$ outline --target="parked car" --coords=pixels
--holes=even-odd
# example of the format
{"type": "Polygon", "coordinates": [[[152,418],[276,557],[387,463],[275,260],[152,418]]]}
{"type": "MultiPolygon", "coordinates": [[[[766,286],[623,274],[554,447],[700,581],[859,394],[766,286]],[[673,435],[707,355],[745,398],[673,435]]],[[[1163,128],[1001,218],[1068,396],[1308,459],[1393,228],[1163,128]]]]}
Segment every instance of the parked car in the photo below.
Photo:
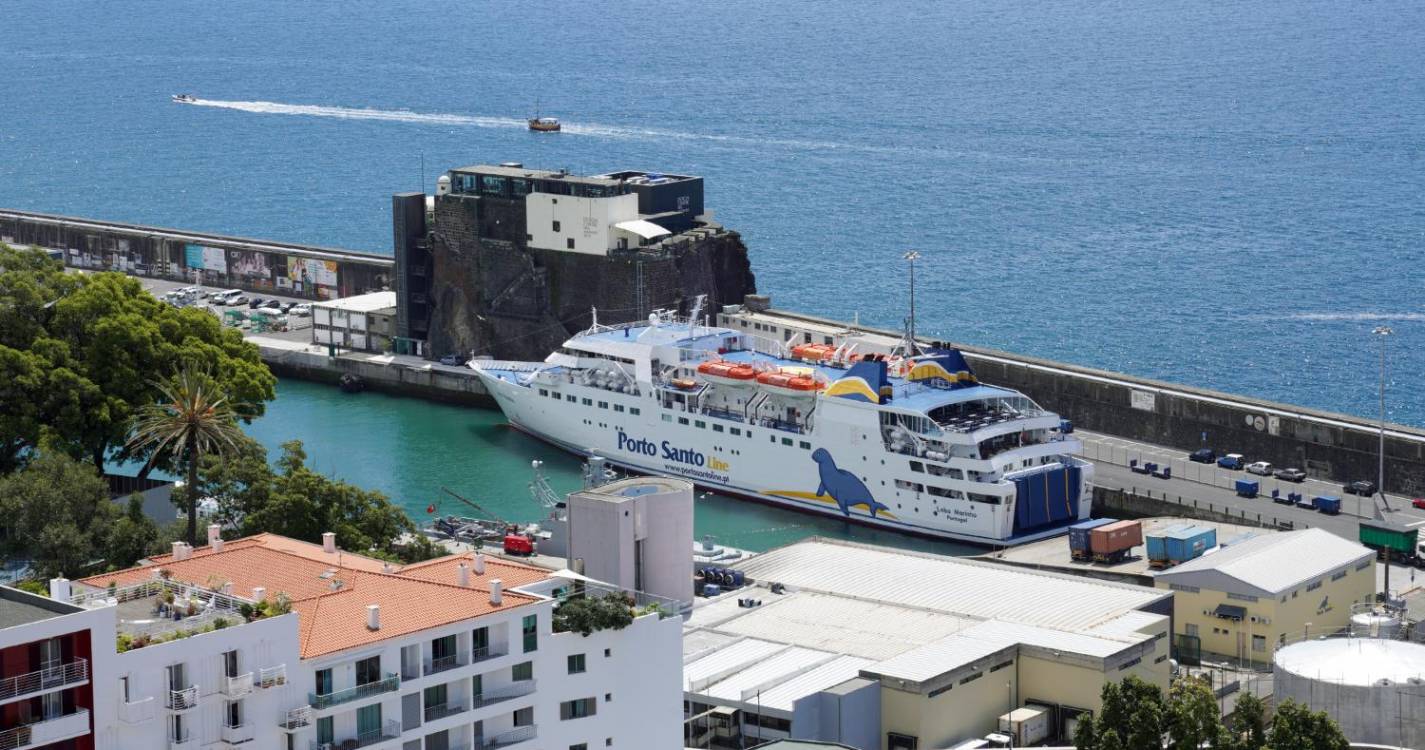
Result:
{"type": "Polygon", "coordinates": [[[288,312],[291,315],[299,317],[307,317],[311,315],[311,305],[308,303],[299,303],[292,306],[288,312]]]}
{"type": "Polygon", "coordinates": [[[276,310],[281,310],[282,306],[281,301],[274,299],[268,299],[259,306],[262,308],[276,310]]]}
{"type": "Polygon", "coordinates": [[[233,306],[242,306],[249,303],[249,299],[244,295],[239,294],[227,298],[226,304],[233,306]]]}
{"type": "Polygon", "coordinates": [[[265,303],[265,299],[259,296],[255,296],[250,299],[249,304],[249,309],[257,309],[265,303]]]}
{"type": "Polygon", "coordinates": [[[440,364],[450,366],[458,366],[462,364],[460,356],[455,354],[449,354],[442,356],[439,360],[440,364]]]}
{"type": "Polygon", "coordinates": [[[1233,470],[1241,470],[1246,463],[1244,454],[1236,454],[1234,453],[1225,455],[1217,459],[1217,465],[1222,468],[1233,470]]]}
{"type": "Polygon", "coordinates": [[[1343,493],[1365,496],[1370,496],[1375,494],[1376,490],[1376,486],[1375,482],[1368,480],[1358,480],[1343,485],[1343,493]]]}
{"type": "Polygon", "coordinates": [[[1273,473],[1272,465],[1268,462],[1262,461],[1258,461],[1247,465],[1244,469],[1249,473],[1264,476],[1271,476],[1273,473]]]}
{"type": "Polygon", "coordinates": [[[1206,464],[1211,464],[1215,462],[1217,457],[1214,451],[1208,448],[1201,448],[1190,453],[1188,457],[1190,461],[1206,464]]]}
{"type": "Polygon", "coordinates": [[[1420,497],[1411,499],[1411,503],[1414,508],[1421,509],[1425,509],[1425,497],[1420,497]]]}
{"type": "Polygon", "coordinates": [[[1298,468],[1290,467],[1276,470],[1274,474],[1280,480],[1298,483],[1303,482],[1306,477],[1306,473],[1298,468]]]}
{"type": "Polygon", "coordinates": [[[284,314],[288,313],[295,307],[297,303],[288,301],[288,302],[281,303],[280,311],[284,314]]]}

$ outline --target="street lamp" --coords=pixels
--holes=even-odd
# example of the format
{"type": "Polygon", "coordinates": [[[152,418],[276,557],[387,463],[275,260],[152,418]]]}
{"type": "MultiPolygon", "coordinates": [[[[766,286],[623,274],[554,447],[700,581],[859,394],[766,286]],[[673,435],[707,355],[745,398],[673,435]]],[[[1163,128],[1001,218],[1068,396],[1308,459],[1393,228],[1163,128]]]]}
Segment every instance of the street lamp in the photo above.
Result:
{"type": "Polygon", "coordinates": [[[1390,327],[1382,325],[1374,328],[1371,333],[1379,337],[1381,346],[1380,351],[1379,408],[1380,421],[1379,426],[1379,466],[1377,490],[1380,494],[1382,506],[1389,510],[1384,488],[1385,430],[1385,395],[1386,345],[1388,337],[1394,333],[1390,327]]]}
{"type": "Polygon", "coordinates": [[[917,250],[909,250],[902,257],[909,262],[910,304],[910,314],[908,326],[908,342],[910,349],[906,356],[914,356],[917,352],[915,333],[915,262],[921,257],[917,250]]]}

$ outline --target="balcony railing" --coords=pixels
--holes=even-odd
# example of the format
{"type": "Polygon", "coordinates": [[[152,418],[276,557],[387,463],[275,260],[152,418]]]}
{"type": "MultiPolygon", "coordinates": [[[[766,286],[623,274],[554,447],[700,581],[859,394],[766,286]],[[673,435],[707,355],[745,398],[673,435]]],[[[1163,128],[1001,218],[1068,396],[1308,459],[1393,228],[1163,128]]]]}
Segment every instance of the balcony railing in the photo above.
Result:
{"type": "Polygon", "coordinates": [[[458,702],[451,701],[444,703],[428,706],[424,710],[424,718],[426,722],[430,722],[454,715],[464,711],[465,707],[458,702]]]}
{"type": "Polygon", "coordinates": [[[491,750],[512,745],[534,739],[537,735],[535,725],[520,726],[509,731],[482,738],[477,736],[473,748],[477,750],[491,750]]]}
{"type": "Polygon", "coordinates": [[[312,724],[312,706],[302,706],[288,711],[285,717],[281,718],[278,723],[280,728],[288,731],[292,731],[304,728],[312,724]]]}
{"type": "Polygon", "coordinates": [[[399,688],[400,678],[397,674],[388,673],[384,678],[380,680],[327,694],[309,693],[309,699],[310,705],[317,710],[387,692],[395,691],[399,688]]]}
{"type": "Polygon", "coordinates": [[[498,702],[530,694],[536,691],[536,680],[522,680],[498,687],[485,689],[479,694],[472,698],[472,708],[478,708],[498,702]]]}
{"type": "Polygon", "coordinates": [[[122,701],[119,706],[119,719],[126,724],[138,724],[152,720],[156,714],[156,700],[152,696],[136,701],[122,701]]]}
{"type": "Polygon", "coordinates": [[[258,687],[266,689],[282,685],[286,683],[286,673],[285,664],[264,668],[260,670],[258,680],[258,687]]]}
{"type": "Polygon", "coordinates": [[[254,732],[251,724],[245,723],[234,725],[230,725],[225,722],[222,726],[221,731],[220,738],[223,742],[233,745],[249,742],[254,739],[254,732]]]}
{"type": "Polygon", "coordinates": [[[387,720],[382,728],[359,733],[353,738],[343,741],[324,743],[314,741],[310,743],[311,750],[348,750],[365,747],[389,740],[398,738],[401,733],[401,722],[394,720],[387,720]]]}
{"type": "Polygon", "coordinates": [[[72,662],[11,677],[0,679],[0,702],[27,695],[83,682],[89,679],[88,660],[80,658],[72,662]]]}
{"type": "Polygon", "coordinates": [[[0,750],[18,750],[22,748],[39,747],[89,733],[89,709],[79,709],[74,712],[11,728],[0,732],[0,750]]]}
{"type": "Polygon", "coordinates": [[[249,694],[253,691],[254,683],[254,677],[252,672],[233,677],[225,677],[220,686],[221,692],[229,698],[238,698],[249,694]]]}
{"type": "Polygon", "coordinates": [[[423,674],[427,676],[433,674],[466,665],[466,660],[463,654],[452,654],[446,656],[425,660],[424,665],[423,674]]]}
{"type": "Polygon", "coordinates": [[[471,656],[471,663],[479,662],[507,655],[509,649],[499,646],[487,646],[474,649],[471,656]]]}
{"type": "Polygon", "coordinates": [[[169,691],[169,695],[167,706],[169,709],[177,711],[185,711],[197,707],[199,700],[198,686],[194,685],[184,689],[169,691]]]}

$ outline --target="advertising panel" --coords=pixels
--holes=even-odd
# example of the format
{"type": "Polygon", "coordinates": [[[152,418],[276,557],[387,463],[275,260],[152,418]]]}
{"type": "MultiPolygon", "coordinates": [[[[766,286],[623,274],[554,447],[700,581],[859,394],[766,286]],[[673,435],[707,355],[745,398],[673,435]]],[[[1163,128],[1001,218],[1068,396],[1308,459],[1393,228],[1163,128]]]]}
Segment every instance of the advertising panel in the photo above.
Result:
{"type": "Polygon", "coordinates": [[[307,289],[312,284],[335,287],[337,283],[337,263],[333,261],[326,261],[289,256],[287,261],[288,277],[293,284],[294,288],[307,289]]]}
{"type": "Polygon", "coordinates": [[[228,254],[230,266],[234,275],[245,278],[254,279],[269,279],[272,274],[271,264],[267,254],[254,251],[231,250],[228,254]]]}
{"type": "Polygon", "coordinates": [[[227,264],[225,254],[222,249],[198,245],[189,244],[185,246],[185,264],[190,268],[212,271],[222,274],[227,274],[227,264]]]}

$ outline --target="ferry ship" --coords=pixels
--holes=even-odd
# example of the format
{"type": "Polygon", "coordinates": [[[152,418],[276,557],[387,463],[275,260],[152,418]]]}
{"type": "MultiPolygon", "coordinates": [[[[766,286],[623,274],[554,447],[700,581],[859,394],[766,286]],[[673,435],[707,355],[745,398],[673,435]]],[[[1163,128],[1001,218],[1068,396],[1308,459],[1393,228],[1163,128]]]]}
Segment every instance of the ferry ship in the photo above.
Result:
{"type": "Polygon", "coordinates": [[[991,546],[1008,546],[1051,536],[1089,515],[1092,465],[1079,457],[1081,442],[1061,428],[1061,419],[1019,392],[980,383],[958,349],[920,349],[909,335],[899,355],[857,354],[858,344],[781,343],[734,329],[699,324],[697,306],[689,319],[656,312],[646,321],[609,326],[597,324],[571,338],[542,362],[473,360],[469,363],[514,427],[580,456],[600,456],[629,471],[682,477],[710,490],[906,533],[991,546]]]}

